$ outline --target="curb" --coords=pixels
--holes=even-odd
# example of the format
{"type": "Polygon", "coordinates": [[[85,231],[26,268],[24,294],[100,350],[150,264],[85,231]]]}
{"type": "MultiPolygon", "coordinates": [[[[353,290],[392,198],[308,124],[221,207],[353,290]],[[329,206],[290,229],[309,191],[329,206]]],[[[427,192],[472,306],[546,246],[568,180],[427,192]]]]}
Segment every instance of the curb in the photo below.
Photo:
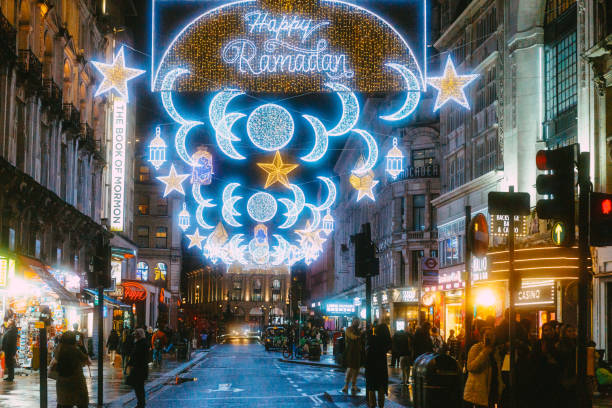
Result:
{"type": "Polygon", "coordinates": [[[339,365],[330,363],[325,363],[313,361],[305,360],[293,360],[289,359],[279,358],[279,361],[287,363],[306,365],[322,367],[326,367],[342,369],[344,368],[339,365]]]}
{"type": "MultiPolygon", "coordinates": [[[[195,353],[192,359],[185,363],[168,372],[160,378],[145,385],[145,393],[148,395],[157,391],[167,384],[169,379],[172,379],[178,375],[190,369],[197,364],[202,361],[205,357],[216,345],[212,345],[208,350],[195,353]]],[[[112,408],[124,407],[136,400],[135,393],[131,392],[103,405],[112,408]]]]}

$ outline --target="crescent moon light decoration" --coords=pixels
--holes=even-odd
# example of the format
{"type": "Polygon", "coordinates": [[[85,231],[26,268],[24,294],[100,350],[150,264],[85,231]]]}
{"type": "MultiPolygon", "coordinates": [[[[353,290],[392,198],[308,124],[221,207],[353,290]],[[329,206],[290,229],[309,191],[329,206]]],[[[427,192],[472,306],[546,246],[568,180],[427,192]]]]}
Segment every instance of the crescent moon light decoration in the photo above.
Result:
{"type": "Polygon", "coordinates": [[[294,202],[286,198],[281,198],[277,200],[287,207],[287,213],[283,214],[287,217],[284,223],[277,227],[281,229],[286,229],[292,227],[298,219],[298,214],[294,202]]]}
{"type": "Polygon", "coordinates": [[[232,90],[221,91],[214,96],[209,106],[209,117],[212,126],[215,131],[217,144],[222,152],[232,159],[239,160],[245,159],[245,157],[238,153],[232,143],[232,142],[241,140],[230,131],[236,121],[246,116],[241,113],[231,113],[226,115],[227,107],[232,100],[238,96],[244,95],[244,92],[232,89],[232,90]]]}
{"type": "Polygon", "coordinates": [[[358,129],[353,129],[353,133],[354,132],[360,135],[365,141],[367,145],[368,149],[368,154],[367,158],[364,162],[363,166],[354,169],[352,172],[356,175],[360,176],[364,174],[373,169],[378,159],[378,146],[375,140],[370,133],[364,130],[358,129]]]}
{"type": "Polygon", "coordinates": [[[342,115],[340,120],[336,126],[327,132],[329,136],[340,136],[349,132],[356,124],[359,118],[360,112],[359,104],[356,95],[347,86],[337,83],[330,83],[325,83],[325,86],[336,92],[340,99],[342,104],[342,115]]]}
{"type": "Polygon", "coordinates": [[[317,178],[325,183],[328,189],[328,195],[324,203],[317,207],[320,212],[324,211],[328,209],[332,206],[335,201],[337,193],[336,186],[330,178],[322,176],[318,176],[317,178]]]}
{"type": "Polygon", "coordinates": [[[308,155],[301,157],[301,160],[309,162],[313,162],[317,161],[322,158],[325,154],[327,150],[328,146],[328,134],[322,122],[317,118],[313,116],[309,115],[302,115],[311,125],[314,131],[315,137],[315,144],[312,150],[308,155]]]}
{"type": "Polygon", "coordinates": [[[243,198],[240,196],[233,196],[233,191],[241,185],[238,183],[229,183],[224,189],[222,195],[222,216],[226,223],[231,226],[236,227],[243,226],[234,218],[237,216],[241,216],[239,212],[235,210],[234,206],[236,202],[243,198]]]}
{"type": "Polygon", "coordinates": [[[403,78],[405,82],[407,93],[404,103],[400,109],[392,114],[380,116],[381,119],[393,122],[400,121],[406,118],[411,114],[412,114],[417,107],[420,99],[420,85],[418,80],[414,73],[403,65],[394,63],[388,63],[387,66],[399,72],[403,78]]]}
{"type": "Polygon", "coordinates": [[[313,231],[318,230],[321,219],[321,215],[317,207],[309,203],[306,203],[305,206],[310,209],[313,217],[312,222],[311,222],[309,227],[306,228],[307,231],[313,231]]]}
{"type": "Polygon", "coordinates": [[[203,216],[203,212],[205,208],[212,208],[217,206],[212,201],[212,199],[205,199],[202,195],[200,190],[202,185],[196,184],[192,184],[192,190],[193,196],[198,204],[196,211],[196,219],[199,225],[204,229],[213,229],[215,226],[210,225],[205,221],[203,216]]]}
{"type": "Polygon", "coordinates": [[[275,234],[273,235],[279,244],[273,248],[271,256],[271,263],[276,266],[280,265],[284,262],[287,257],[287,251],[289,247],[289,243],[279,234],[275,234]]]}

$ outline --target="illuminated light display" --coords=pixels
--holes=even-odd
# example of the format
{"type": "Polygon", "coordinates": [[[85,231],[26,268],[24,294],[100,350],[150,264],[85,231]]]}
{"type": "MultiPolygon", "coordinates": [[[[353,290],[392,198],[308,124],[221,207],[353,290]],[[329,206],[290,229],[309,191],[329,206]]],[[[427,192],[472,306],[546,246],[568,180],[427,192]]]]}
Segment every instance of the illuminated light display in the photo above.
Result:
{"type": "Polygon", "coordinates": [[[365,187],[358,190],[357,202],[359,202],[363,197],[367,197],[371,199],[373,201],[375,201],[374,193],[373,192],[373,188],[380,182],[377,180],[372,180],[369,185],[368,187],[365,187]]]}
{"type": "Polygon", "coordinates": [[[257,163],[258,166],[265,171],[268,175],[265,183],[264,188],[267,188],[277,182],[282,184],[287,187],[289,187],[289,181],[287,176],[291,171],[295,170],[298,166],[297,164],[287,164],[283,163],[281,155],[279,151],[276,151],[274,158],[272,163],[257,163]]]}
{"type": "Polygon", "coordinates": [[[212,181],[212,175],[214,174],[213,167],[213,162],[211,153],[208,151],[206,146],[199,146],[196,152],[192,157],[191,161],[193,166],[192,176],[191,180],[192,184],[210,185],[212,181]]]}
{"type": "Polygon", "coordinates": [[[159,176],[156,178],[165,184],[164,197],[168,196],[172,191],[176,191],[181,194],[185,196],[185,192],[183,188],[182,183],[191,175],[187,174],[178,174],[175,168],[173,163],[172,165],[168,176],[159,176]]]}
{"type": "Polygon", "coordinates": [[[127,82],[132,79],[142,75],[145,71],[140,69],[128,68],[125,66],[124,47],[121,47],[115,56],[112,64],[108,64],[100,62],[94,61],[91,62],[94,67],[103,75],[103,79],[95,94],[96,97],[104,94],[115,89],[119,96],[123,98],[127,101],[129,100],[127,82]]]}
{"type": "Polygon", "coordinates": [[[204,246],[203,251],[204,255],[208,258],[214,263],[215,263],[220,259],[226,258],[226,249],[225,245],[228,240],[228,235],[222,223],[219,222],[212,232],[208,237],[204,246]]]}
{"type": "Polygon", "coordinates": [[[332,206],[336,199],[337,194],[337,190],[335,185],[331,179],[327,177],[321,176],[316,177],[325,183],[328,189],[328,195],[325,201],[321,205],[317,207],[319,211],[323,211],[328,210],[332,206]]]}
{"type": "Polygon", "coordinates": [[[165,142],[161,137],[161,131],[159,125],[155,131],[156,137],[149,143],[149,161],[155,168],[157,170],[165,163],[166,159],[166,150],[167,146],[165,142]]]}
{"type": "Polygon", "coordinates": [[[400,64],[390,63],[386,64],[400,73],[406,84],[406,91],[407,93],[406,98],[401,108],[392,114],[380,116],[381,119],[394,122],[403,120],[413,113],[417,107],[420,99],[420,85],[417,78],[411,70],[400,64]]]}
{"type": "Polygon", "coordinates": [[[255,146],[265,151],[277,151],[287,145],[293,136],[294,130],[294,121],[289,112],[284,108],[275,104],[265,104],[258,107],[249,115],[246,128],[248,137],[255,146]]]}
{"type": "Polygon", "coordinates": [[[314,230],[318,229],[321,221],[321,215],[317,207],[309,203],[304,204],[311,212],[313,217],[309,227],[311,231],[314,230]]]}
{"type": "Polygon", "coordinates": [[[328,207],[326,215],[323,218],[323,222],[322,229],[325,234],[328,235],[333,231],[334,227],[334,220],[332,216],[331,215],[329,208],[328,207]]]}
{"type": "Polygon", "coordinates": [[[202,250],[202,242],[207,237],[205,236],[200,235],[199,230],[196,226],[195,232],[193,234],[187,235],[186,236],[189,240],[188,249],[194,247],[196,247],[202,250]]]}
{"type": "Polygon", "coordinates": [[[229,225],[235,227],[241,227],[242,225],[234,218],[241,215],[234,207],[236,202],[243,198],[240,196],[233,196],[233,191],[241,185],[238,183],[229,183],[224,189],[222,195],[222,216],[225,222],[229,225]]]}
{"type": "Polygon", "coordinates": [[[121,285],[122,285],[124,291],[123,300],[129,300],[127,301],[137,302],[145,300],[147,296],[147,291],[141,284],[137,282],[127,281],[123,281],[121,285]]]}
{"type": "Polygon", "coordinates": [[[232,100],[236,97],[245,94],[241,91],[233,89],[219,92],[215,95],[209,106],[209,116],[212,126],[215,131],[217,144],[223,153],[229,157],[236,160],[242,160],[246,158],[238,153],[232,143],[232,142],[241,140],[230,131],[234,124],[240,119],[247,116],[241,113],[236,113],[226,114],[227,107],[232,100]]]}
{"type": "Polygon", "coordinates": [[[127,105],[125,100],[121,98],[114,98],[113,103],[112,126],[112,146],[111,179],[112,177],[111,188],[112,193],[111,204],[111,218],[110,223],[111,231],[124,231],[124,225],[125,187],[126,160],[127,138],[127,105]]]}
{"type": "Polygon", "coordinates": [[[363,175],[373,169],[378,159],[378,146],[375,140],[370,133],[364,130],[358,129],[353,129],[353,133],[354,132],[358,134],[363,138],[366,143],[368,151],[368,155],[361,165],[358,164],[352,172],[356,175],[359,176],[363,175]]]}
{"type": "Polygon", "coordinates": [[[308,265],[318,258],[323,250],[322,246],[326,239],[320,235],[322,230],[318,229],[313,229],[309,221],[307,221],[304,230],[295,230],[295,233],[300,236],[300,248],[303,253],[306,264],[308,265]]]}
{"type": "Polygon", "coordinates": [[[478,74],[462,75],[458,75],[450,55],[447,59],[444,70],[443,76],[439,77],[427,77],[427,83],[437,89],[438,93],[433,111],[436,111],[449,101],[454,101],[465,108],[470,109],[464,89],[474,80],[479,76],[478,74]]]}
{"type": "Polygon", "coordinates": [[[270,256],[270,263],[275,266],[278,266],[283,264],[287,258],[290,245],[287,240],[277,234],[273,235],[279,245],[274,246],[272,252],[270,256]]]}
{"type": "Polygon", "coordinates": [[[253,262],[260,265],[267,264],[270,256],[268,240],[268,234],[267,227],[261,224],[257,224],[254,229],[254,237],[249,243],[249,251],[251,258],[253,262]]]}
{"type": "MultiPolygon", "coordinates": [[[[378,184],[378,180],[374,180],[374,172],[370,170],[362,175],[351,174],[349,180],[350,184],[358,191],[357,202],[358,202],[364,197],[369,197],[372,201],[376,201],[375,200],[373,192],[373,188],[378,184]]],[[[357,162],[357,167],[361,167],[365,161],[362,155],[357,162]]]]}
{"type": "Polygon", "coordinates": [[[315,137],[315,144],[312,150],[308,155],[301,157],[301,160],[309,162],[314,162],[320,160],[325,154],[327,150],[328,146],[328,134],[322,122],[317,118],[313,116],[309,115],[303,115],[304,119],[306,119],[311,125],[314,131],[315,137]]]}
{"type": "Polygon", "coordinates": [[[287,229],[293,226],[296,222],[298,218],[298,214],[294,202],[288,199],[284,198],[279,198],[281,199],[277,200],[287,207],[287,213],[283,214],[288,218],[282,224],[277,227],[283,229],[287,229]]]}
{"type": "Polygon", "coordinates": [[[358,122],[360,113],[359,103],[355,93],[350,90],[347,86],[337,83],[326,83],[325,86],[336,92],[340,99],[342,104],[342,115],[340,120],[336,126],[327,132],[329,136],[341,136],[349,132],[358,122]]]}
{"type": "Polygon", "coordinates": [[[389,151],[386,156],[386,170],[395,180],[402,171],[403,169],[403,160],[404,156],[401,150],[397,146],[397,138],[393,137],[393,147],[389,151]]]}
{"type": "Polygon", "coordinates": [[[250,217],[254,220],[261,223],[269,221],[276,215],[277,209],[277,203],[272,195],[264,192],[259,192],[252,195],[247,202],[247,211],[250,217]]]}
{"type": "Polygon", "coordinates": [[[183,206],[181,212],[179,213],[178,220],[178,224],[180,228],[184,231],[185,231],[189,228],[190,224],[190,217],[189,213],[186,208],[186,203],[183,203],[183,206]]]}

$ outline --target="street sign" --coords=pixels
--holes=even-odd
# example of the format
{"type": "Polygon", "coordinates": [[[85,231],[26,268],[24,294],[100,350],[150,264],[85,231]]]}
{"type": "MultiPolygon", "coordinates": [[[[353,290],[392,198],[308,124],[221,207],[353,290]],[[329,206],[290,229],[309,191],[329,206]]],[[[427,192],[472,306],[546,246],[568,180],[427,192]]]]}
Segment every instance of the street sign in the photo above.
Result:
{"type": "Polygon", "coordinates": [[[530,211],[530,197],[528,193],[514,192],[488,192],[488,209],[490,214],[521,215],[529,215],[530,211]]]}
{"type": "MultiPolygon", "coordinates": [[[[509,229],[510,223],[510,215],[498,214],[491,214],[491,225],[490,232],[492,236],[497,237],[504,237],[508,236],[509,229]]],[[[514,215],[514,229],[515,237],[522,237],[527,235],[527,217],[519,215],[514,215]]]]}
{"type": "Polygon", "coordinates": [[[566,231],[566,227],[564,223],[562,222],[555,222],[551,231],[551,235],[553,243],[557,245],[562,245],[565,241],[566,231]]]}
{"type": "Polygon", "coordinates": [[[482,213],[478,213],[471,221],[469,226],[468,241],[469,247],[474,255],[478,257],[482,257],[486,255],[489,243],[489,232],[486,217],[482,213]]]}
{"type": "Polygon", "coordinates": [[[425,270],[438,270],[439,267],[437,258],[431,257],[425,257],[427,258],[422,258],[422,269],[425,270]]]}

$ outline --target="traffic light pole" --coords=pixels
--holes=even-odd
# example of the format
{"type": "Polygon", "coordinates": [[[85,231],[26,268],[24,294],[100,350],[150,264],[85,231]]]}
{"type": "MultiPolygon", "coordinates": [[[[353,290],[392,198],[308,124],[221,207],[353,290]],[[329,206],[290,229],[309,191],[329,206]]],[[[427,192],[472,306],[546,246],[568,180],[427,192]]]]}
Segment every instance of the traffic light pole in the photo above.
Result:
{"type": "MultiPolygon", "coordinates": [[[[515,354],[516,350],[516,341],[515,337],[516,329],[515,302],[515,297],[517,290],[517,285],[514,267],[515,227],[515,214],[509,214],[508,244],[509,278],[508,276],[509,303],[509,349],[510,357],[509,361],[510,377],[510,407],[517,408],[516,401],[517,401],[516,376],[515,354]]],[[[511,185],[510,192],[513,192],[513,188],[511,185]]]]}
{"type": "Polygon", "coordinates": [[[98,394],[97,401],[98,407],[103,407],[103,372],[104,350],[103,317],[104,299],[103,295],[104,286],[99,284],[98,289],[98,373],[97,382],[98,394]]]}
{"type": "MultiPolygon", "coordinates": [[[[472,331],[473,309],[471,301],[471,261],[472,249],[469,243],[469,240],[465,239],[465,252],[464,256],[465,262],[465,301],[464,305],[465,309],[464,314],[465,318],[464,327],[466,351],[466,354],[471,343],[472,331]]],[[[465,237],[468,237],[471,220],[471,206],[465,206],[465,237]]]]}
{"type": "Polygon", "coordinates": [[[371,307],[372,293],[371,276],[368,275],[365,279],[365,286],[366,308],[366,330],[368,330],[371,326],[371,307]]]}
{"type": "Polygon", "coordinates": [[[580,154],[578,166],[579,198],[579,263],[578,310],[578,348],[577,363],[579,395],[581,408],[592,407],[592,403],[587,382],[587,342],[590,338],[590,309],[591,276],[588,270],[589,246],[589,207],[590,209],[589,197],[591,189],[590,176],[590,157],[588,152],[580,154]]]}

